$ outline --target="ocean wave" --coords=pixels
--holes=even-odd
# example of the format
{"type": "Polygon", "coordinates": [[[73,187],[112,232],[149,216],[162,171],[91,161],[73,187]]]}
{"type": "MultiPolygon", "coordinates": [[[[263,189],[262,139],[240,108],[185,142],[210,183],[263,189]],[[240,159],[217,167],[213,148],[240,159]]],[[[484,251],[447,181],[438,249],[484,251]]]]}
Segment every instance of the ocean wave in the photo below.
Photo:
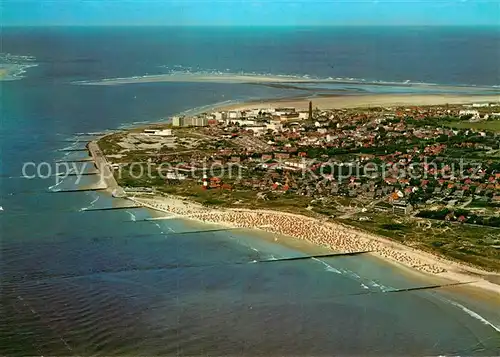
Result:
{"type": "Polygon", "coordinates": [[[131,221],[135,221],[134,222],[136,221],[136,216],[131,212],[127,210],[127,211],[124,212],[128,213],[131,219],[131,221]]]}
{"type": "Polygon", "coordinates": [[[369,286],[373,288],[375,288],[383,292],[385,292],[389,291],[394,290],[393,288],[386,286],[374,280],[370,280],[368,283],[369,286]]]}
{"type": "Polygon", "coordinates": [[[51,191],[56,192],[60,190],[53,190],[57,187],[61,184],[62,184],[63,180],[59,180],[56,184],[49,187],[48,189],[51,191]]]}
{"type": "Polygon", "coordinates": [[[91,201],[89,206],[87,207],[81,208],[80,211],[81,212],[91,209],[94,207],[95,203],[99,200],[100,196],[96,194],[97,197],[92,201],[91,201]]]}
{"type": "Polygon", "coordinates": [[[472,317],[486,325],[490,326],[491,327],[498,332],[500,332],[500,326],[497,326],[492,323],[482,316],[477,313],[458,303],[454,301],[447,299],[440,299],[458,308],[464,312],[468,315],[472,317]]]}
{"type": "Polygon", "coordinates": [[[63,151],[75,149],[78,144],[80,144],[80,141],[77,140],[75,141],[71,144],[61,149],[54,150],[59,152],[62,151],[63,151]]]}
{"type": "Polygon", "coordinates": [[[317,258],[313,258],[311,259],[320,263],[325,266],[325,269],[326,271],[338,274],[342,274],[343,273],[339,270],[333,267],[322,260],[317,258]]]}
{"type": "Polygon", "coordinates": [[[98,196],[91,202],[91,206],[92,206],[99,200],[100,196],[98,196]]]}
{"type": "Polygon", "coordinates": [[[394,289],[384,285],[375,280],[371,280],[367,281],[360,276],[356,273],[348,269],[342,268],[335,268],[328,264],[322,260],[317,258],[311,258],[313,260],[320,263],[324,266],[326,271],[331,272],[345,276],[350,278],[360,283],[360,285],[363,289],[370,290],[370,288],[374,288],[379,291],[386,292],[394,289]]]}
{"type": "MultiPolygon", "coordinates": [[[[161,225],[159,223],[155,223],[155,225],[159,230],[160,228],[160,233],[163,234],[165,234],[163,230],[162,229],[161,225]]],[[[135,222],[135,219],[134,220],[135,222]]]]}

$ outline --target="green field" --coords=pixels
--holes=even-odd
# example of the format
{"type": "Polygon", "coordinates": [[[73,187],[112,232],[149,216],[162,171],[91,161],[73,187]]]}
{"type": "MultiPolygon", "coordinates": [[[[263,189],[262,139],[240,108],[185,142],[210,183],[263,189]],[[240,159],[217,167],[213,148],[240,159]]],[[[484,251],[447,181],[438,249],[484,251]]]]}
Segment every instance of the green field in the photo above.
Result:
{"type": "Polygon", "coordinates": [[[462,129],[466,129],[485,130],[495,132],[500,132],[500,120],[490,120],[492,121],[487,121],[473,122],[465,121],[453,123],[446,123],[445,125],[449,126],[450,127],[462,129]]]}
{"type": "Polygon", "coordinates": [[[422,250],[437,254],[459,262],[481,267],[487,270],[500,272],[500,229],[467,225],[438,221],[418,220],[411,217],[402,217],[387,213],[377,213],[375,214],[367,214],[372,220],[360,222],[355,216],[351,219],[342,220],[343,223],[354,226],[366,231],[390,238],[401,243],[422,250]]]}

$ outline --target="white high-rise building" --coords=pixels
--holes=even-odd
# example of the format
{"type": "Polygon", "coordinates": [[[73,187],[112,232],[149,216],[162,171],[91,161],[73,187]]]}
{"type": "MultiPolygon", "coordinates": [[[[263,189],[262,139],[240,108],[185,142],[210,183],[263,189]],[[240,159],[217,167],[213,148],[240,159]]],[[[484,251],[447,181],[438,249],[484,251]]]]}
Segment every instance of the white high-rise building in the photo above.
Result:
{"type": "Polygon", "coordinates": [[[175,127],[179,127],[183,126],[183,118],[182,118],[178,116],[174,116],[172,119],[172,125],[175,127]]]}

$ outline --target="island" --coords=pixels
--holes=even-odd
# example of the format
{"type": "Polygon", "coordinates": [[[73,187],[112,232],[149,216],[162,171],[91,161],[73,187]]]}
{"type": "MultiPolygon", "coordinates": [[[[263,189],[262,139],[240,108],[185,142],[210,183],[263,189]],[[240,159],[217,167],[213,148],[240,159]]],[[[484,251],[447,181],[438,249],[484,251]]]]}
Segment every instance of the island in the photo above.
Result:
{"type": "Polygon", "coordinates": [[[166,122],[109,134],[92,143],[98,170],[108,172],[106,180],[114,192],[148,208],[167,213],[166,219],[180,217],[235,227],[253,228],[307,240],[341,253],[367,252],[405,268],[410,268],[436,277],[475,285],[499,293],[500,285],[500,96],[404,95],[364,95],[358,96],[283,99],[236,104],[189,116],[176,116],[166,122]]]}
{"type": "Polygon", "coordinates": [[[0,81],[17,80],[21,79],[28,68],[38,66],[35,62],[36,59],[32,56],[20,55],[15,55],[8,53],[0,53],[0,81]]]}

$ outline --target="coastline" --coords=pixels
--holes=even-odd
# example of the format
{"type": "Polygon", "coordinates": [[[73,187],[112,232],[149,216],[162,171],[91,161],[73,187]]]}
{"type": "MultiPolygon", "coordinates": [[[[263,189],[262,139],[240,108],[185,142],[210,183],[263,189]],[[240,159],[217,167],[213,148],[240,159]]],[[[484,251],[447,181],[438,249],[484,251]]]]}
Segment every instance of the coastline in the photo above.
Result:
{"type": "Polygon", "coordinates": [[[496,274],[472,267],[395,242],[387,238],[370,233],[364,232],[356,228],[339,223],[328,222],[320,219],[280,211],[231,208],[208,208],[180,197],[152,195],[154,196],[127,198],[135,203],[144,207],[169,214],[165,217],[160,217],[155,219],[186,219],[204,223],[216,224],[229,228],[241,228],[256,229],[273,234],[278,234],[303,240],[331,250],[337,253],[348,253],[364,251],[371,251],[368,254],[383,260],[400,269],[404,269],[410,272],[423,274],[433,278],[462,283],[493,293],[500,293],[500,285],[488,281],[486,277],[500,277],[496,274]]]}
{"type": "MultiPolygon", "coordinates": [[[[383,237],[343,224],[279,211],[257,210],[230,208],[207,208],[182,197],[153,195],[146,197],[125,197],[137,204],[170,215],[159,219],[188,219],[203,223],[213,223],[230,228],[240,228],[259,229],[266,232],[294,237],[342,253],[361,251],[372,251],[369,254],[388,262],[401,269],[421,273],[434,278],[463,283],[490,293],[500,294],[500,285],[491,281],[500,281],[500,275],[463,264],[404,245],[383,237]]],[[[382,95],[331,96],[316,98],[300,98],[258,101],[214,107],[218,110],[241,110],[265,106],[292,106],[300,109],[308,106],[309,100],[313,100],[313,105],[323,108],[349,108],[367,106],[455,104],[460,104],[489,101],[498,101],[500,97],[496,96],[428,95],[382,95]]],[[[100,150],[96,141],[92,141],[87,147],[101,175],[100,182],[104,182],[113,196],[125,196],[123,190],[114,179],[111,167],[100,150]]]]}
{"type": "Polygon", "coordinates": [[[101,186],[102,185],[106,187],[106,191],[114,197],[125,197],[125,192],[122,187],[119,186],[113,174],[113,170],[98,145],[97,140],[93,140],[87,144],[87,148],[93,160],[99,176],[99,181],[98,185],[101,186]]]}
{"type": "Polygon", "coordinates": [[[420,106],[454,104],[467,104],[500,101],[500,94],[496,95],[478,95],[466,94],[462,95],[456,94],[395,94],[362,94],[358,95],[330,95],[318,97],[302,97],[253,101],[237,104],[233,104],[220,107],[218,110],[245,110],[257,108],[264,106],[275,107],[293,107],[299,110],[308,110],[309,101],[312,101],[314,108],[323,109],[333,109],[356,108],[380,106],[403,106],[410,105],[420,106]]]}
{"type": "Polygon", "coordinates": [[[0,81],[10,81],[19,80],[25,77],[23,75],[30,67],[37,67],[37,64],[10,64],[0,63],[0,81]]]}

